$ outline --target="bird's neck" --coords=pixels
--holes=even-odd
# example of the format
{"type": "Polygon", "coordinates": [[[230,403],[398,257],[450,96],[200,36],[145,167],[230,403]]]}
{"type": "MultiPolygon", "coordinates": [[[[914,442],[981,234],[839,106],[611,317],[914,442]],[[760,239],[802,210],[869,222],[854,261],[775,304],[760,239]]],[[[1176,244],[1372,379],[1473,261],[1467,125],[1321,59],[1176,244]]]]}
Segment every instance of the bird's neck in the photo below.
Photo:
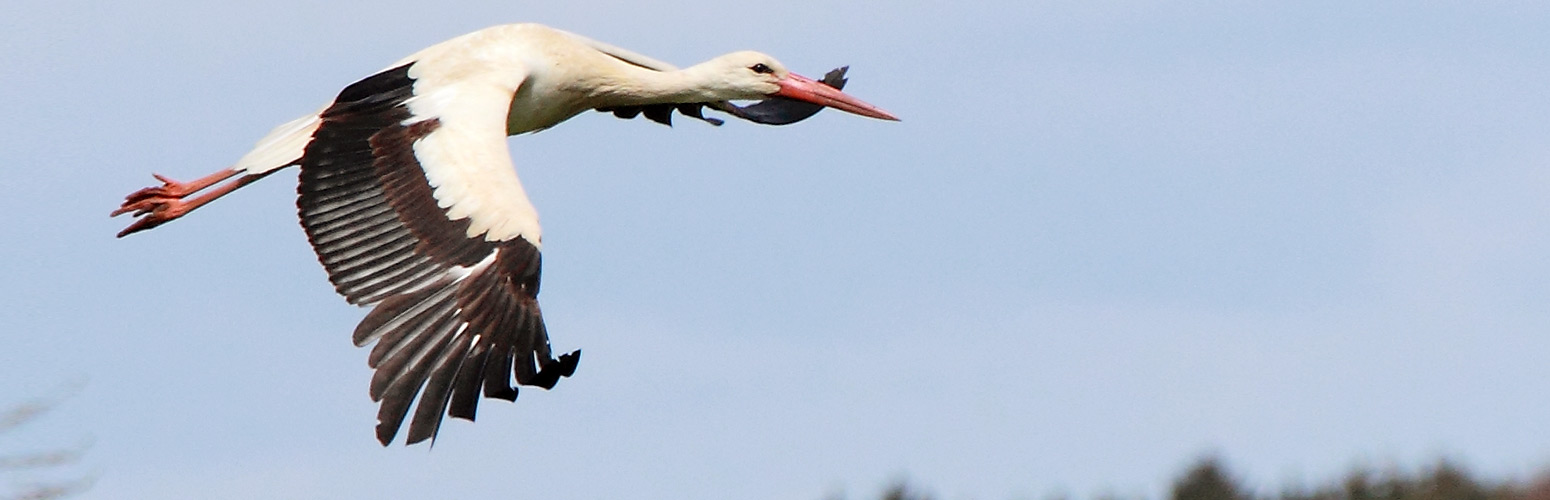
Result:
{"type": "Polygon", "coordinates": [[[513,135],[540,130],[553,126],[588,109],[638,106],[667,103],[692,103],[724,100],[706,89],[710,87],[704,71],[694,69],[660,72],[611,60],[580,74],[547,74],[520,87],[513,98],[507,120],[507,134],[513,135]]]}
{"type": "Polygon", "coordinates": [[[614,74],[605,75],[592,87],[596,98],[601,104],[597,107],[647,105],[654,104],[711,102],[727,99],[717,95],[715,81],[708,72],[694,67],[674,71],[662,72],[626,65],[614,74]]]}

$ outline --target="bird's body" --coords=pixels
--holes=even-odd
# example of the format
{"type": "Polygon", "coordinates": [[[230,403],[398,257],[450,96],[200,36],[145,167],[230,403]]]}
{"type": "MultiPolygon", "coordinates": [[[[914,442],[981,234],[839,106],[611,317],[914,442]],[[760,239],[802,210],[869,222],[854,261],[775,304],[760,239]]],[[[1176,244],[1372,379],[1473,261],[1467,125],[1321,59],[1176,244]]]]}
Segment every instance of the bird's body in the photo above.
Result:
{"type": "Polygon", "coordinates": [[[479,395],[514,400],[517,393],[511,382],[548,388],[574,371],[580,351],[554,358],[537,302],[542,238],[537,213],[524,192],[509,156],[506,137],[548,128],[592,108],[627,117],[644,112],[648,118],[665,123],[673,109],[699,119],[702,105],[764,123],[790,123],[817,111],[816,103],[886,120],[894,117],[828,87],[788,72],[768,55],[739,51],[681,70],[644,56],[541,25],[521,24],[488,28],[429,47],[345,88],[329,107],[276,128],[230,168],[186,184],[162,178],[164,185],[133,192],[114,215],[132,212],[140,218],[119,236],[158,226],[279,169],[300,166],[298,209],[302,225],[337,291],[352,303],[375,306],[354,333],[357,346],[376,342],[368,362],[375,370],[369,394],[380,402],[378,439],[390,443],[418,395],[407,441],[412,443],[434,437],[444,414],[473,419],[479,395]],[[735,99],[772,99],[764,106],[787,116],[767,119],[726,102],[735,99]]]}

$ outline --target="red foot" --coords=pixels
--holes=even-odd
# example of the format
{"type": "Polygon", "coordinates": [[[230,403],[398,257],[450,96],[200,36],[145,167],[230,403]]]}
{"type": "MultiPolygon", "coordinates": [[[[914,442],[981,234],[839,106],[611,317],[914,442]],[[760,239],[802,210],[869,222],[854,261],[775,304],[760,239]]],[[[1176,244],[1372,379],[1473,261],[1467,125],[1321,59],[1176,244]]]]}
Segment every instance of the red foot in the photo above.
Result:
{"type": "Polygon", "coordinates": [[[197,206],[177,198],[159,197],[142,197],[138,201],[127,202],[119,209],[113,212],[113,216],[133,211],[135,216],[139,218],[124,230],[118,233],[117,237],[121,238],[129,234],[153,228],[184,215],[197,206]]]}
{"type": "Polygon", "coordinates": [[[123,207],[116,211],[111,215],[116,216],[129,211],[127,207],[133,203],[152,198],[171,198],[175,199],[182,198],[204,187],[193,184],[180,182],[158,174],[151,174],[158,180],[163,182],[163,186],[154,186],[141,189],[127,196],[123,207]]]}
{"type": "Polygon", "coordinates": [[[111,213],[113,217],[132,212],[135,217],[142,217],[120,233],[119,237],[152,228],[182,216],[202,203],[197,200],[193,204],[184,202],[183,198],[209,187],[236,174],[233,170],[223,170],[188,183],[181,182],[158,174],[152,175],[164,185],[141,189],[127,196],[120,208],[111,213]]]}
{"type": "Polygon", "coordinates": [[[257,174],[250,174],[212,189],[197,197],[184,200],[193,194],[204,190],[240,173],[236,170],[226,169],[187,183],[174,180],[157,174],[152,174],[164,185],[141,189],[127,196],[121,206],[110,215],[115,217],[130,212],[139,219],[117,235],[118,237],[153,228],[180,217],[201,206],[234,190],[266,176],[274,171],[257,174]]]}

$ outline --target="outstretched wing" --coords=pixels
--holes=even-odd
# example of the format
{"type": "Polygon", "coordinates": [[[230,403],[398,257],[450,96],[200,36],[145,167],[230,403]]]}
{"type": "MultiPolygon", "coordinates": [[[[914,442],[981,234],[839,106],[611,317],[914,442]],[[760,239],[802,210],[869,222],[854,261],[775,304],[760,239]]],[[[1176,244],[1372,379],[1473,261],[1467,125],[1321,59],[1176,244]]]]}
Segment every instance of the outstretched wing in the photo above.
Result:
{"type": "Polygon", "coordinates": [[[319,115],[319,123],[301,161],[298,207],[302,225],[337,291],[354,304],[375,306],[353,333],[357,346],[376,342],[368,361],[375,370],[369,395],[380,404],[376,436],[385,445],[392,441],[411,407],[415,406],[407,437],[409,445],[435,437],[444,414],[474,420],[479,395],[515,401],[518,391],[510,382],[547,388],[574,372],[580,351],[553,358],[538,303],[541,261],[538,219],[521,188],[506,148],[505,113],[516,85],[470,78],[438,78],[446,69],[410,62],[345,87],[334,103],[319,115]]]}

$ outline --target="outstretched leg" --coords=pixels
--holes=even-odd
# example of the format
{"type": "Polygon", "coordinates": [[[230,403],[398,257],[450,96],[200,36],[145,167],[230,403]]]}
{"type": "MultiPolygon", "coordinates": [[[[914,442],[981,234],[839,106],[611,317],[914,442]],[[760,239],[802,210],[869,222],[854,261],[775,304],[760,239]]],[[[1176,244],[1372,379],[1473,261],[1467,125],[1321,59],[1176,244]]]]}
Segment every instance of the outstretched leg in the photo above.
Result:
{"type": "Polygon", "coordinates": [[[163,185],[141,189],[127,196],[125,202],[110,215],[115,217],[130,212],[138,219],[116,236],[121,238],[129,234],[153,228],[184,215],[209,202],[266,176],[274,171],[245,175],[233,181],[220,185],[197,197],[190,199],[185,198],[237,175],[241,171],[226,169],[186,183],[177,181],[157,174],[153,174],[163,185]]]}

